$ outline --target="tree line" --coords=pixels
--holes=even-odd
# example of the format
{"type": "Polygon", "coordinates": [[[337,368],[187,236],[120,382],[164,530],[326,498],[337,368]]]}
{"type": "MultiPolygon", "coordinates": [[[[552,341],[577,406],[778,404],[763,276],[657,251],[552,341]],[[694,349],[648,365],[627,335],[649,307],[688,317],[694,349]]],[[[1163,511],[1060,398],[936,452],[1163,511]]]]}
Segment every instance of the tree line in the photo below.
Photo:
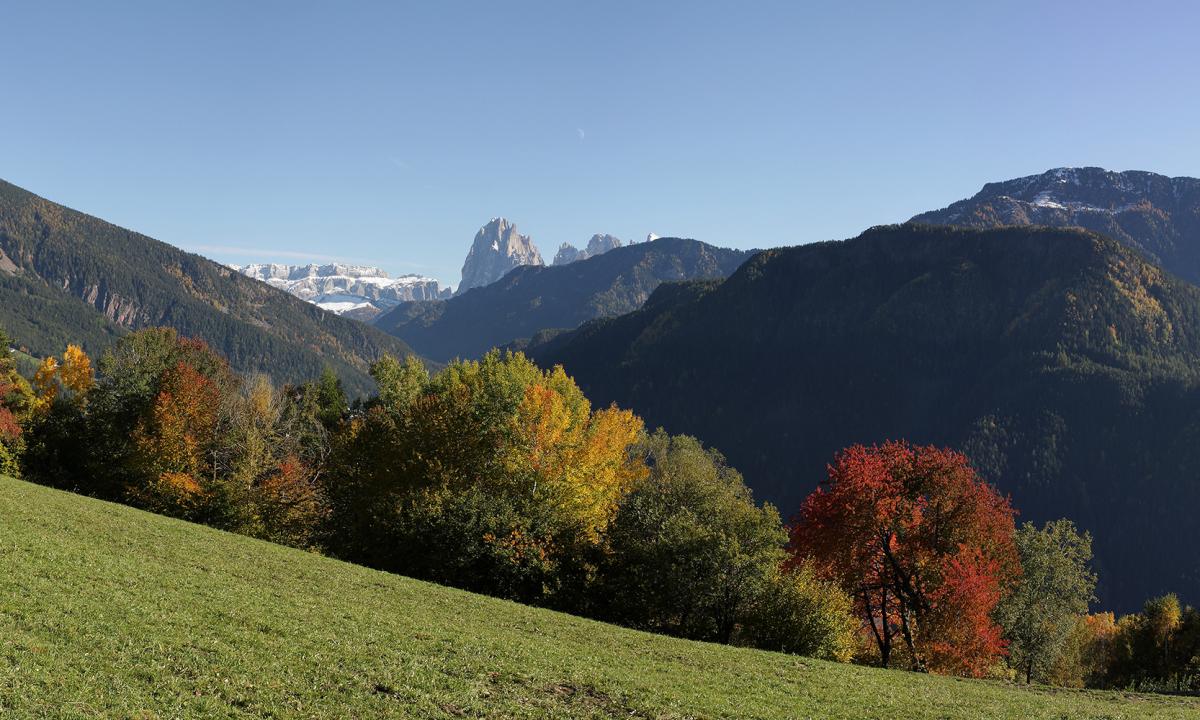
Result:
{"type": "Polygon", "coordinates": [[[276,387],[263,376],[241,377],[205,343],[157,327],[124,337],[95,364],[76,346],[43,361],[32,378],[22,377],[6,353],[0,356],[0,472],[439,583],[671,635],[820,657],[968,676],[1002,676],[1063,685],[1183,691],[1200,689],[1200,614],[1170,596],[1149,601],[1144,612],[1116,619],[1110,613],[1088,614],[1097,577],[1091,569],[1091,539],[1067,520],[1017,527],[1010,502],[977,476],[961,452],[897,442],[846,448],[788,525],[773,506],[756,504],[742,478],[717,451],[690,437],[645,430],[639,417],[615,407],[596,409],[560,367],[544,371],[519,354],[493,352],[478,361],[456,361],[433,375],[416,359],[381,358],[372,368],[376,394],[351,403],[333,371],[304,384],[276,387]]]}

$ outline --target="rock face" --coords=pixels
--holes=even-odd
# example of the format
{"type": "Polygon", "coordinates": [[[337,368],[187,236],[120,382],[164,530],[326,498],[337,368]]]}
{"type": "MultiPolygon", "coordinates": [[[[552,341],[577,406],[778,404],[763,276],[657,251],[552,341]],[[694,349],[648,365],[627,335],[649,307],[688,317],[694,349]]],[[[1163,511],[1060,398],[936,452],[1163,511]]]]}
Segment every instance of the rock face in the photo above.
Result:
{"type": "Polygon", "coordinates": [[[562,265],[596,256],[608,251],[623,246],[622,241],[617,237],[606,234],[595,234],[590,239],[585,249],[581,250],[568,243],[562,243],[553,261],[553,265],[562,265]]]}
{"type": "Polygon", "coordinates": [[[243,274],[265,282],[337,314],[345,314],[358,319],[369,319],[406,301],[443,299],[451,296],[450,288],[440,289],[437,280],[416,275],[408,275],[392,278],[384,271],[374,266],[335,264],[321,265],[252,264],[235,268],[243,274]]]}
{"type": "Polygon", "coordinates": [[[1193,283],[1200,283],[1200,180],[1187,177],[1174,178],[1143,171],[1114,172],[1094,167],[1054,169],[1041,174],[986,185],[974,197],[954,203],[945,209],[919,214],[911,220],[922,223],[986,228],[1010,225],[1078,226],[1101,233],[1141,252],[1165,269],[1193,283]]]}
{"type": "Polygon", "coordinates": [[[515,225],[504,218],[494,218],[478,231],[462,268],[462,280],[456,293],[460,294],[475,287],[480,287],[497,281],[514,268],[525,265],[544,266],[544,262],[540,253],[529,237],[518,233],[515,225]]]}

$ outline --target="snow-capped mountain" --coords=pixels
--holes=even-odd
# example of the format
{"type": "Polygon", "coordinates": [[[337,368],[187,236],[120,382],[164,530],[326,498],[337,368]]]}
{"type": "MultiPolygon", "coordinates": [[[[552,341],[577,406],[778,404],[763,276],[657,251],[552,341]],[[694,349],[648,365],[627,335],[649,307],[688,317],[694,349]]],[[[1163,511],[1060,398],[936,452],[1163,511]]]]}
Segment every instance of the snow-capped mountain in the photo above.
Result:
{"type": "Polygon", "coordinates": [[[334,263],[325,265],[251,264],[235,268],[243,274],[262,281],[337,314],[344,314],[357,319],[368,319],[405,301],[443,299],[452,296],[450,288],[441,289],[437,280],[412,274],[393,278],[377,267],[334,263]]]}
{"type": "Polygon", "coordinates": [[[1017,225],[1078,226],[1103,234],[1138,250],[1165,269],[1194,283],[1200,283],[1200,180],[1188,177],[1170,177],[1143,171],[1114,172],[1094,167],[1053,169],[1041,174],[987,184],[973,197],[953,203],[947,208],[914,216],[912,222],[979,227],[1017,225]]]}
{"type": "Polygon", "coordinates": [[[498,280],[514,268],[524,265],[543,266],[544,262],[540,253],[529,237],[518,233],[515,225],[502,217],[494,218],[477,232],[462,269],[462,279],[457,293],[462,293],[472,288],[487,285],[498,280]]]}

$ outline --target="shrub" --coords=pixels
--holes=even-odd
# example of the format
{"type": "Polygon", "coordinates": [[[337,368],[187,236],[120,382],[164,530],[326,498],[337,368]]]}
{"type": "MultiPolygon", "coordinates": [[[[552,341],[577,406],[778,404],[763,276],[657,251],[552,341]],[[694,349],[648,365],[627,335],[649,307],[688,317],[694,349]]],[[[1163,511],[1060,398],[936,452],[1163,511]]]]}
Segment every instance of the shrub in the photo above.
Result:
{"type": "Polygon", "coordinates": [[[856,650],[859,624],[853,613],[853,600],[833,583],[818,578],[809,566],[801,566],[791,570],[782,570],[770,576],[750,607],[739,640],[759,648],[844,662],[851,660],[856,650]]]}
{"type": "Polygon", "coordinates": [[[640,449],[651,471],[622,501],[606,535],[607,551],[600,573],[598,597],[605,599],[604,616],[626,625],[696,639],[728,642],[765,583],[784,559],[783,544],[787,535],[773,506],[756,507],[740,475],[726,465],[722,456],[689,437],[672,437],[660,430],[645,440],[640,449]]]}

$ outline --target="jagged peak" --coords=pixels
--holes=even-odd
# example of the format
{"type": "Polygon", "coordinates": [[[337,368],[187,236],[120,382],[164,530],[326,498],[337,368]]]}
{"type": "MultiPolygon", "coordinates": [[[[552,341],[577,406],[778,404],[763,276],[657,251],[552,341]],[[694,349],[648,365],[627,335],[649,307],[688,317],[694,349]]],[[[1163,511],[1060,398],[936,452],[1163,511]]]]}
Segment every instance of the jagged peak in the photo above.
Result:
{"type": "Polygon", "coordinates": [[[515,224],[503,217],[494,217],[478,230],[462,267],[462,280],[458,289],[458,293],[496,281],[513,268],[524,265],[545,265],[540,253],[530,237],[519,233],[515,224]]]}

